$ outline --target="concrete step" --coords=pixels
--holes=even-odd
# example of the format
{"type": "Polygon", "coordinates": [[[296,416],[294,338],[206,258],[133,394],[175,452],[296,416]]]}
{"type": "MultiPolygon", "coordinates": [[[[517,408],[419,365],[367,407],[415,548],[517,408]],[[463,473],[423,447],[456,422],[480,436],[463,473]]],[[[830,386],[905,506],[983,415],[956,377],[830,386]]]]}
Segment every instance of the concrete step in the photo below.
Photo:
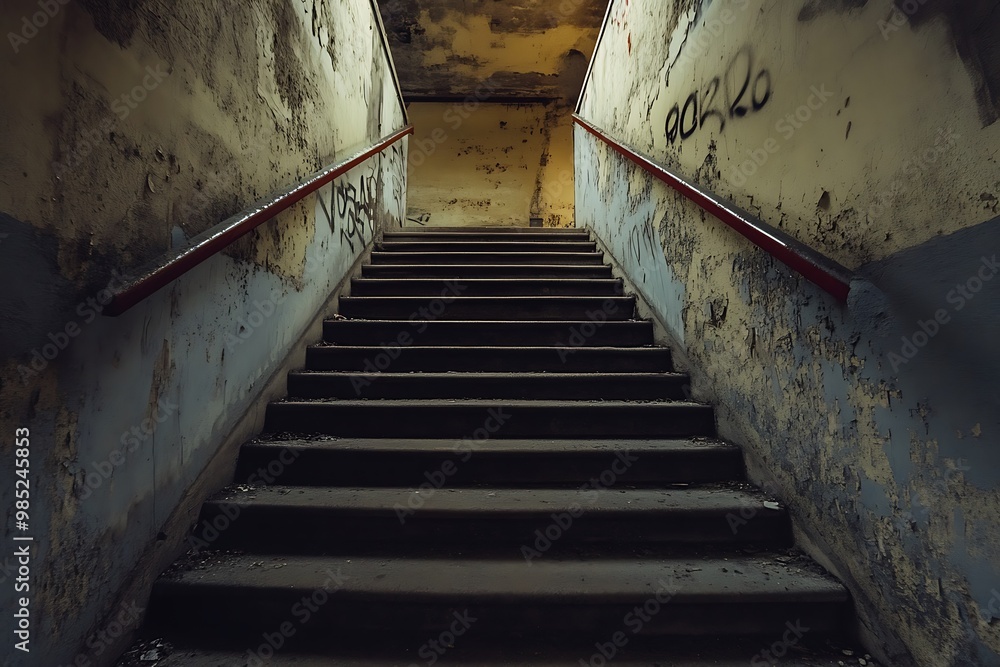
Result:
{"type": "MultiPolygon", "coordinates": [[[[635,315],[635,297],[544,296],[524,297],[488,297],[454,296],[454,292],[449,292],[449,297],[431,297],[342,296],[339,300],[339,313],[348,318],[375,320],[379,319],[464,320],[552,321],[567,320],[572,321],[591,320],[595,322],[631,320],[635,315]]],[[[456,281],[455,288],[460,289],[461,283],[456,281]]]]}
{"type": "Polygon", "coordinates": [[[416,231],[386,232],[383,236],[383,240],[389,242],[397,242],[426,241],[430,242],[451,240],[480,242],[495,241],[507,242],[556,241],[590,241],[590,234],[583,230],[568,230],[556,233],[535,229],[530,231],[520,232],[514,234],[503,232],[492,232],[472,233],[457,231],[416,231]]]}
{"type": "Polygon", "coordinates": [[[519,239],[515,241],[448,240],[384,241],[376,245],[376,250],[383,252],[459,252],[482,253],[514,252],[573,253],[589,253],[598,251],[594,241],[557,240],[541,241],[537,240],[525,241],[519,239]]]}
{"type": "Polygon", "coordinates": [[[327,434],[344,437],[501,438],[656,438],[710,436],[716,431],[712,406],[688,402],[634,403],[619,401],[589,402],[474,400],[318,400],[274,402],[268,405],[264,431],[275,433],[327,434]]]}
{"type": "MultiPolygon", "coordinates": [[[[462,295],[467,297],[478,296],[620,296],[624,294],[622,281],[618,279],[525,279],[465,279],[458,284],[462,295]]],[[[425,296],[432,297],[455,292],[456,288],[447,280],[405,278],[401,279],[384,279],[354,278],[351,282],[351,296],[425,296]]]]}
{"type": "Polygon", "coordinates": [[[494,487],[561,486],[577,488],[606,473],[622,456],[639,462],[617,477],[617,483],[638,486],[709,483],[743,479],[745,475],[741,450],[730,444],[708,438],[651,440],[597,439],[578,440],[516,439],[465,441],[408,438],[362,439],[311,438],[313,439],[259,440],[242,446],[234,479],[248,484],[403,486],[420,485],[437,471],[447,471],[447,488],[490,485],[494,487]]]}
{"type": "MultiPolygon", "coordinates": [[[[768,499],[760,492],[721,487],[694,487],[675,489],[627,489],[616,485],[586,489],[486,488],[443,488],[449,476],[439,471],[429,487],[357,487],[333,488],[289,486],[233,489],[204,504],[195,537],[207,544],[215,532],[221,532],[211,548],[259,553],[318,554],[341,548],[346,534],[355,548],[363,543],[395,543],[402,557],[413,542],[446,542],[494,546],[498,553],[523,554],[528,564],[536,560],[531,550],[544,554],[570,543],[656,545],[758,544],[774,548],[791,546],[791,524],[784,508],[771,509],[764,504],[768,499]],[[222,532],[213,528],[229,524],[222,532]]],[[[633,462],[623,457],[618,463],[622,472],[640,459],[633,462]]]]}
{"type": "Polygon", "coordinates": [[[420,227],[414,226],[400,230],[386,233],[386,235],[394,235],[398,234],[407,235],[411,234],[428,235],[446,234],[453,235],[465,235],[478,238],[484,235],[497,234],[522,236],[523,235],[568,236],[589,235],[589,230],[578,228],[563,228],[518,226],[514,227],[490,226],[463,227],[457,226],[428,226],[420,227]]]}
{"type": "Polygon", "coordinates": [[[590,637],[612,637],[644,607],[648,610],[636,627],[635,636],[742,635],[782,636],[790,620],[818,635],[844,631],[849,599],[844,587],[826,575],[780,561],[777,554],[761,553],[753,556],[577,560],[537,557],[529,566],[519,554],[507,559],[406,558],[373,556],[271,556],[211,552],[162,576],[154,586],[147,619],[152,627],[172,631],[258,637],[293,622],[290,612],[310,601],[323,612],[310,614],[309,622],[293,625],[306,641],[309,634],[331,646],[354,635],[436,637],[458,619],[465,619],[464,628],[481,637],[542,637],[585,629],[590,637]]]}
{"type": "MultiPolygon", "coordinates": [[[[448,627],[399,647],[373,646],[369,638],[360,638],[352,648],[342,641],[335,647],[321,645],[302,650],[282,649],[263,663],[275,667],[401,667],[425,665],[435,657],[442,665],[465,667],[595,667],[602,664],[617,667],[744,667],[750,665],[786,667],[841,667],[860,664],[856,658],[866,655],[861,647],[853,643],[832,642],[826,637],[788,635],[796,640],[792,648],[783,639],[784,633],[770,637],[647,638],[634,636],[635,625],[621,628],[620,647],[612,642],[614,635],[593,637],[579,631],[553,645],[552,637],[536,642],[500,640],[491,643],[478,640],[473,632],[454,639],[454,645],[445,645],[440,638],[448,627]],[[842,650],[850,648],[854,659],[848,663],[842,650]],[[430,641],[436,641],[436,648],[431,648],[430,641]]],[[[252,657],[270,653],[270,644],[258,637],[250,649],[244,645],[210,648],[192,645],[179,638],[168,635],[165,639],[155,638],[136,644],[128,655],[135,660],[166,642],[173,648],[154,667],[245,667],[256,664],[252,657]]],[[[121,662],[118,667],[133,667],[141,662],[121,662]]],[[[879,667],[872,659],[866,659],[867,666],[879,667]]]]}
{"type": "Polygon", "coordinates": [[[366,278],[482,279],[519,279],[523,278],[546,279],[612,279],[612,270],[610,266],[602,264],[578,265],[569,264],[565,265],[553,264],[546,265],[514,264],[476,265],[469,263],[448,265],[425,265],[413,264],[405,265],[381,264],[377,265],[367,264],[362,266],[361,277],[366,278]]]}
{"type": "Polygon", "coordinates": [[[685,398],[685,387],[690,383],[687,375],[675,373],[639,373],[621,374],[599,373],[385,373],[291,372],[288,377],[288,394],[289,398],[400,399],[410,398],[588,400],[680,400],[685,398]]]}
{"type": "Polygon", "coordinates": [[[670,350],[663,348],[632,348],[571,346],[527,347],[477,346],[473,347],[400,345],[393,340],[378,346],[311,346],[307,348],[306,365],[307,370],[321,371],[460,372],[595,372],[617,373],[638,372],[644,373],[672,371],[670,350]]]}
{"type": "Polygon", "coordinates": [[[384,252],[374,251],[371,255],[371,263],[375,265],[384,264],[425,265],[491,265],[495,264],[508,265],[603,265],[605,260],[602,252],[384,252]]]}
{"type": "Polygon", "coordinates": [[[373,343],[396,343],[405,331],[416,344],[424,346],[448,345],[455,346],[570,346],[634,347],[652,345],[654,341],[652,321],[609,321],[597,326],[593,321],[490,321],[362,320],[329,320],[324,322],[324,340],[328,343],[342,345],[369,345],[373,343]]]}

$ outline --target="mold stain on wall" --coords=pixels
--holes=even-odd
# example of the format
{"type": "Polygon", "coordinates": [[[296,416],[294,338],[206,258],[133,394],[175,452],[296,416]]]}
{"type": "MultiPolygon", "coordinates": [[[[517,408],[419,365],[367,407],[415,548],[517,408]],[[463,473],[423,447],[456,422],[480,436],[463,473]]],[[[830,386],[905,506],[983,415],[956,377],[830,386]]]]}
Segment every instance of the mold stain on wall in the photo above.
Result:
{"type": "MultiPolygon", "coordinates": [[[[24,91],[6,107],[0,141],[11,150],[1,165],[0,227],[0,273],[10,287],[0,297],[0,305],[11,317],[0,333],[7,354],[1,362],[0,411],[4,423],[31,426],[38,549],[35,554],[37,634],[48,638],[36,655],[41,664],[67,664],[78,654],[94,661],[83,641],[103,629],[128,587],[152,574],[141,570],[184,535],[159,533],[179,506],[226,439],[253,427],[245,418],[273,373],[374,234],[401,225],[405,211],[405,141],[340,178],[341,206],[326,217],[314,194],[118,318],[99,316],[103,289],[266,195],[402,127],[405,118],[369,2],[278,1],[241,5],[146,1],[70,3],[20,51],[0,56],[3,88],[24,91]],[[281,316],[265,317],[257,304],[271,304],[281,316]]],[[[39,9],[31,0],[12,0],[0,10],[7,24],[39,9]]],[[[12,607],[9,586],[0,593],[0,607],[12,607]]],[[[0,499],[10,507],[13,488],[1,487],[0,499]]],[[[6,438],[0,452],[13,459],[6,438]]]]}
{"type": "MultiPolygon", "coordinates": [[[[984,368],[996,369],[1000,362],[981,332],[996,330],[1000,282],[982,281],[978,294],[959,309],[947,297],[978,274],[1000,241],[991,198],[1000,185],[995,173],[996,124],[983,114],[983,83],[989,76],[971,66],[967,53],[990,51],[990,38],[980,37],[975,50],[958,47],[953,24],[916,14],[884,40],[878,25],[894,9],[868,2],[706,2],[677,11],[659,2],[616,0],[584,98],[582,115],[621,140],[859,271],[846,309],[721,223],[652,179],[577,128],[577,224],[593,228],[678,342],[677,352],[693,375],[696,396],[717,404],[721,434],[745,446],[752,476],[788,502],[810,550],[837,572],[854,593],[863,630],[888,664],[996,664],[1000,650],[993,602],[1000,569],[984,545],[998,540],[998,453],[990,444],[998,431],[999,397],[984,368]],[[771,96],[755,110],[752,96],[744,114],[700,120],[716,76],[721,99],[733,102],[720,73],[750,43],[754,61],[770,74],[771,96]],[[893,360],[915,336],[923,344],[902,364],[893,360]],[[731,176],[742,163],[754,166],[741,180],[731,176]],[[947,325],[928,324],[943,307],[947,325]]],[[[990,23],[974,2],[962,20],[990,23]]]]}

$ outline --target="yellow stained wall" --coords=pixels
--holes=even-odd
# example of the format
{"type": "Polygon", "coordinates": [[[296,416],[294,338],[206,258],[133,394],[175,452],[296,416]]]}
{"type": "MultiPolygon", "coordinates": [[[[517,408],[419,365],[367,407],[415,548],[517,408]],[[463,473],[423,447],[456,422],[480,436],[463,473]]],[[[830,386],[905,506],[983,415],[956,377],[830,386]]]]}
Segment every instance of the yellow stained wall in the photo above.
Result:
{"type": "Polygon", "coordinates": [[[1000,146],[996,2],[829,2],[817,0],[614,0],[580,114],[618,138],[858,273],[844,305],[578,127],[576,150],[577,225],[592,228],[673,335],[677,360],[691,373],[695,395],[716,405],[719,433],[744,446],[752,477],[786,501],[814,556],[822,559],[851,589],[862,630],[884,665],[1000,665],[1000,562],[992,545],[1000,544],[1000,398],[996,390],[996,332],[1000,326],[1000,229],[997,157],[1000,146]]]}
{"type": "Polygon", "coordinates": [[[545,226],[564,227],[573,225],[573,180],[571,119],[568,109],[554,104],[482,104],[473,98],[467,103],[413,103],[407,108],[417,132],[410,143],[408,167],[408,225],[527,226],[531,217],[542,217],[545,226]]]}

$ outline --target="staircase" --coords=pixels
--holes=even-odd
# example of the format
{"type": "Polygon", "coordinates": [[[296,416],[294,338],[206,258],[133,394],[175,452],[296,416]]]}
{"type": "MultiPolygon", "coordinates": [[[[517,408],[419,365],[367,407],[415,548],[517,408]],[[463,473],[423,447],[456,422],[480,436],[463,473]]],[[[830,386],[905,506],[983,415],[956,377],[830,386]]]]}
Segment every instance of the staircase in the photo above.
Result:
{"type": "Polygon", "coordinates": [[[220,666],[287,665],[537,665],[837,665],[848,654],[839,649],[853,617],[844,587],[793,549],[787,512],[745,481],[740,449],[715,439],[713,408],[684,399],[687,377],[672,370],[670,350],[654,346],[653,323],[636,319],[636,304],[584,230],[426,228],[387,234],[340,303],[340,316],[325,323],[323,343],[309,348],[305,370],[289,374],[287,400],[269,406],[265,436],[242,447],[234,485],[204,506],[192,553],[157,580],[141,640],[120,664],[220,666]]]}

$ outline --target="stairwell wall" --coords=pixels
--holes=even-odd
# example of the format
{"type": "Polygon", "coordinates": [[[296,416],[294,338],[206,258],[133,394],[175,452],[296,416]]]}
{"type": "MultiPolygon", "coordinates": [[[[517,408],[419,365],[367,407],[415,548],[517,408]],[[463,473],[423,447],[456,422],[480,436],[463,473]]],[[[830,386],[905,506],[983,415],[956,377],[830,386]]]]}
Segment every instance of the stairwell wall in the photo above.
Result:
{"type": "Polygon", "coordinates": [[[997,150],[1000,146],[1000,17],[993,2],[954,3],[796,0],[782,3],[759,0],[613,0],[581,100],[580,115],[625,142],[858,272],[847,308],[577,127],[575,133],[577,225],[594,229],[662,321],[694,378],[695,396],[718,404],[720,434],[745,445],[754,478],[787,499],[811,552],[835,570],[855,595],[865,636],[890,664],[987,665],[1000,661],[1000,564],[991,546],[1000,541],[1000,456],[996,445],[1000,423],[995,377],[1000,361],[994,342],[1000,319],[997,150]]]}
{"type": "MultiPolygon", "coordinates": [[[[14,593],[17,562],[9,548],[0,556],[1,662],[6,665],[100,665],[113,660],[124,628],[135,626],[151,568],[175,556],[203,496],[226,481],[217,461],[234,461],[235,447],[258,427],[277,372],[362,252],[383,229],[400,227],[405,217],[406,140],[365,162],[116,319],[99,315],[109,288],[138,267],[263,197],[401,128],[407,123],[377,12],[368,0],[271,0],[261,3],[195,1],[120,3],[11,0],[0,8],[5,42],[0,50],[0,82],[8,93],[0,119],[0,263],[2,328],[0,508],[14,509],[14,435],[17,428],[30,429],[32,566],[29,592],[14,593]],[[15,601],[29,596],[32,634],[28,654],[13,647],[15,601]]],[[[3,542],[12,545],[13,524],[4,522],[3,542]]]]}

